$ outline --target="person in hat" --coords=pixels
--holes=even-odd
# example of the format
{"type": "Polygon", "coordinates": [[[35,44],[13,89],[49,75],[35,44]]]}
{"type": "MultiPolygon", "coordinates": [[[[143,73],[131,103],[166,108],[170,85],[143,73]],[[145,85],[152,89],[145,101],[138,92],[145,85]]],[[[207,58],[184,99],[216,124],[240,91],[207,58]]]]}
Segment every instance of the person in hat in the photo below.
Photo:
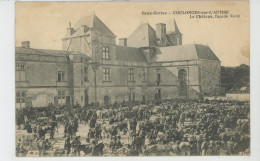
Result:
{"type": "Polygon", "coordinates": [[[56,129],[52,128],[50,130],[50,139],[54,139],[54,136],[55,130],[56,129]]]}
{"type": "Polygon", "coordinates": [[[43,137],[44,139],[45,137],[45,132],[41,126],[39,126],[38,134],[39,138],[39,139],[43,137]]]}
{"type": "Polygon", "coordinates": [[[68,132],[68,126],[69,124],[66,118],[64,125],[64,134],[63,138],[65,138],[68,132]]]}
{"type": "Polygon", "coordinates": [[[47,152],[45,152],[51,148],[51,145],[48,139],[44,139],[46,140],[43,140],[42,145],[42,155],[45,156],[47,155],[47,152]]]}
{"type": "Polygon", "coordinates": [[[72,147],[74,150],[74,156],[80,156],[80,148],[81,144],[80,140],[80,136],[76,136],[76,137],[72,143],[72,147]]]}
{"type": "Polygon", "coordinates": [[[110,135],[115,136],[117,136],[118,131],[117,130],[117,125],[116,127],[112,126],[112,134],[110,135]]]}
{"type": "MultiPolygon", "coordinates": [[[[97,156],[102,155],[98,153],[102,153],[99,148],[99,141],[95,140],[91,143],[93,144],[92,149],[92,156],[97,156]]],[[[100,143],[101,143],[101,142],[100,141],[100,143]]]]}
{"type": "Polygon", "coordinates": [[[93,130],[89,129],[88,137],[92,139],[95,137],[95,132],[93,130]]]}
{"type": "Polygon", "coordinates": [[[116,147],[116,149],[119,149],[123,146],[120,140],[120,138],[122,137],[118,136],[116,142],[115,141],[116,147]]]}
{"type": "Polygon", "coordinates": [[[65,139],[64,149],[66,152],[67,157],[70,153],[71,151],[71,148],[70,137],[67,137],[66,141],[65,139]]]}
{"type": "Polygon", "coordinates": [[[96,124],[95,131],[95,133],[96,139],[100,140],[98,139],[102,139],[101,135],[102,131],[101,126],[100,124],[96,124]]]}
{"type": "Polygon", "coordinates": [[[67,131],[70,137],[72,138],[74,132],[73,131],[73,127],[71,123],[69,123],[67,129],[67,131]]]}

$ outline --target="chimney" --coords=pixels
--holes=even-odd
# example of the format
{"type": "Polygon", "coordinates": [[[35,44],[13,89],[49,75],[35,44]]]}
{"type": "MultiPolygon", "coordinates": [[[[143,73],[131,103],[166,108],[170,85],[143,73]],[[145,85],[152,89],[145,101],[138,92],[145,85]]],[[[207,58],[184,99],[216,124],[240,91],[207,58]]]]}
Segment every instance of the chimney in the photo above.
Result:
{"type": "Polygon", "coordinates": [[[161,23],[157,23],[159,24],[156,24],[156,35],[159,40],[159,46],[162,46],[160,47],[166,46],[166,24],[161,23]]]}
{"type": "Polygon", "coordinates": [[[71,36],[73,32],[73,28],[71,28],[71,22],[69,22],[69,28],[67,28],[67,35],[70,36],[71,36]]]}
{"type": "Polygon", "coordinates": [[[127,38],[123,38],[119,39],[119,45],[122,46],[127,46],[127,38]]]}
{"type": "Polygon", "coordinates": [[[21,43],[23,48],[30,48],[30,41],[24,41],[21,43]]]}

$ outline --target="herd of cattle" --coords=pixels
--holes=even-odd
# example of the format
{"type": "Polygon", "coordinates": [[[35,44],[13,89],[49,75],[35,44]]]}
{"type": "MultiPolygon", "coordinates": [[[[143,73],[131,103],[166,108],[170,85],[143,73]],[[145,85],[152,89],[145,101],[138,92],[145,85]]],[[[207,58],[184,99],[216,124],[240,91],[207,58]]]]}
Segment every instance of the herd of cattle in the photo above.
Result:
{"type": "MultiPolygon", "coordinates": [[[[18,128],[16,135],[17,141],[23,148],[26,153],[18,156],[37,156],[39,152],[36,145],[39,140],[38,131],[39,126],[44,127],[47,133],[55,132],[59,131],[59,127],[65,126],[63,122],[68,122],[77,120],[83,127],[88,127],[94,132],[100,126],[101,138],[94,134],[92,138],[88,135],[84,138],[80,138],[81,143],[76,149],[80,154],[96,156],[169,156],[192,155],[249,155],[250,143],[250,103],[247,101],[235,101],[229,100],[223,101],[219,100],[205,101],[201,102],[196,100],[170,100],[159,104],[148,104],[130,105],[124,106],[120,105],[107,107],[83,108],[74,108],[66,106],[62,107],[28,108],[16,112],[16,121],[18,128]],[[89,127],[91,120],[95,119],[94,127],[89,127]],[[28,130],[28,126],[32,129],[32,134],[28,130]],[[26,129],[28,133],[23,133],[26,129]]],[[[47,156],[66,156],[64,145],[64,141],[60,142],[53,139],[47,156]]],[[[75,139],[77,135],[70,138],[75,139]]],[[[68,156],[73,156],[73,152],[68,156]]]]}

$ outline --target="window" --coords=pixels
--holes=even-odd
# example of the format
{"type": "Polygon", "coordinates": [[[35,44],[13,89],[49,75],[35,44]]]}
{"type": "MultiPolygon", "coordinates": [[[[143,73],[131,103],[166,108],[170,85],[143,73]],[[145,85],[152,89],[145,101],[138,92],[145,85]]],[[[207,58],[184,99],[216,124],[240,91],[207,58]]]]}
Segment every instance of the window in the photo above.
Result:
{"type": "Polygon", "coordinates": [[[17,98],[16,101],[16,103],[20,103],[20,98],[17,98]]]}
{"type": "Polygon", "coordinates": [[[133,69],[128,69],[128,82],[133,82],[134,80],[134,78],[133,69]]]}
{"type": "Polygon", "coordinates": [[[26,96],[25,92],[20,92],[22,91],[16,93],[16,107],[21,108],[21,107],[25,107],[25,104],[26,96]]]}
{"type": "Polygon", "coordinates": [[[25,65],[23,64],[19,64],[17,65],[16,66],[16,70],[19,71],[25,71],[25,65]]]}
{"type": "Polygon", "coordinates": [[[103,54],[102,58],[105,59],[109,59],[109,48],[110,47],[107,46],[103,47],[103,54]]]}
{"type": "Polygon", "coordinates": [[[88,67],[84,67],[84,81],[87,82],[88,82],[88,67]]]}
{"type": "Polygon", "coordinates": [[[25,69],[26,71],[26,66],[23,64],[19,64],[15,66],[17,67],[16,68],[15,77],[16,81],[25,81],[25,73],[26,75],[25,71],[26,73],[25,69]]]}
{"type": "Polygon", "coordinates": [[[108,68],[103,68],[103,81],[106,82],[110,81],[110,69],[108,68]]]}
{"type": "Polygon", "coordinates": [[[58,82],[64,81],[65,79],[64,78],[65,72],[63,71],[58,71],[58,82]]]}

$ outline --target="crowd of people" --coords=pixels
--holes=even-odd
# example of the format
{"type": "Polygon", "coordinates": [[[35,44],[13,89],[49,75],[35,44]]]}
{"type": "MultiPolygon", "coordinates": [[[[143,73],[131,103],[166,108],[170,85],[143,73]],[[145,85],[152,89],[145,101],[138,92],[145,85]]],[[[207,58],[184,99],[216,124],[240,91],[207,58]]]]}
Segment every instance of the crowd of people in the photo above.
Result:
{"type": "Polygon", "coordinates": [[[137,104],[115,103],[111,106],[95,107],[73,107],[69,106],[55,107],[45,107],[49,110],[39,110],[31,107],[17,112],[16,120],[18,129],[24,129],[28,133],[32,134],[32,140],[26,144],[18,137],[16,149],[18,156],[28,156],[28,154],[33,147],[38,151],[39,156],[139,156],[166,156],[199,155],[203,156],[210,155],[249,155],[250,143],[250,104],[248,101],[220,100],[208,100],[200,101],[198,100],[176,99],[155,103],[137,104]],[[54,136],[60,132],[59,127],[63,127],[63,138],[57,138],[54,136]],[[80,136],[80,128],[87,128],[87,135],[80,136]],[[60,141],[63,143],[57,149],[52,147],[60,141]]]}

